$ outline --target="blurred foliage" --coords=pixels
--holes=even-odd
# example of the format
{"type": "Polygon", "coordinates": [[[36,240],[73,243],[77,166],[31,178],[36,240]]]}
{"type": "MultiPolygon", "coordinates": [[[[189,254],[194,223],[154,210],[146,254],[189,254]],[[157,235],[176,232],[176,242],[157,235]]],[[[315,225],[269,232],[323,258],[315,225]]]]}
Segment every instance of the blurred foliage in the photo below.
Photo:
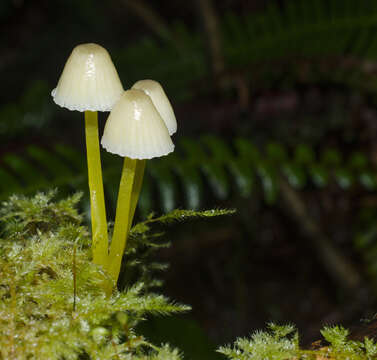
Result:
{"type": "MultiPolygon", "coordinates": [[[[228,13],[220,20],[223,51],[226,62],[226,76],[231,78],[237,73],[250,80],[254,89],[294,86],[297,82],[342,84],[357,89],[374,93],[377,89],[377,82],[373,64],[364,61],[377,59],[377,38],[375,34],[377,7],[374,1],[332,0],[322,0],[304,1],[293,0],[287,1],[282,11],[275,1],[270,1],[264,12],[240,15],[228,13]]],[[[159,79],[177,100],[187,100],[198,95],[204,91],[210,91],[214,83],[210,81],[203,81],[208,75],[208,67],[210,63],[206,55],[206,42],[201,34],[190,30],[181,21],[176,21],[170,30],[176,40],[162,44],[152,38],[147,37],[128,47],[115,53],[115,57],[119,64],[122,77],[128,80],[126,87],[141,78],[149,77],[159,79]],[[165,60],[156,63],[156,58],[165,60]]]]}
{"type": "Polygon", "coordinates": [[[52,117],[54,107],[47,97],[49,90],[46,81],[36,80],[27,87],[21,97],[15,102],[4,105],[0,108],[0,134],[2,141],[9,141],[19,136],[23,136],[27,131],[29,136],[38,133],[42,128],[45,133],[52,117]]]}
{"type": "MultiPolygon", "coordinates": [[[[225,76],[232,78],[236,73],[252,81],[253,89],[260,89],[274,87],[293,87],[298,81],[308,83],[339,83],[353,88],[372,92],[376,90],[376,76],[373,63],[365,62],[377,58],[377,41],[375,33],[377,7],[375,2],[366,0],[356,2],[351,0],[323,0],[303,1],[294,0],[287,1],[282,10],[275,1],[270,1],[263,12],[238,15],[234,13],[227,13],[220,19],[222,48],[226,62],[225,76]]],[[[129,40],[121,46],[110,50],[126,88],[141,78],[153,78],[164,84],[168,94],[176,101],[188,100],[213,90],[214,82],[208,77],[210,64],[206,49],[207,45],[202,32],[189,28],[182,20],[176,19],[169,26],[170,36],[162,41],[153,36],[143,33],[135,40],[129,40]]],[[[72,22],[91,25],[100,42],[101,38],[97,32],[106,27],[109,20],[100,15],[104,7],[95,1],[95,6],[87,6],[87,2],[70,2],[58,2],[59,9],[73,14],[72,22]]],[[[48,38],[43,38],[38,45],[41,54],[51,47],[51,41],[58,39],[61,29],[58,23],[56,27],[51,27],[48,38]]],[[[18,9],[9,1],[4,1],[0,15],[5,18],[18,9]]],[[[17,62],[27,63],[33,54],[27,53],[8,67],[18,66],[17,62]]],[[[62,54],[59,63],[63,64],[68,54],[62,54]]],[[[55,65],[53,77],[55,82],[58,70],[55,65]]],[[[66,31],[78,30],[71,26],[66,31]]],[[[131,25],[136,20],[131,19],[131,25]]],[[[48,68],[51,72],[51,63],[48,68]]]]}
{"type": "MultiPolygon", "coordinates": [[[[345,191],[358,186],[368,191],[375,191],[377,184],[377,170],[362,152],[354,152],[345,158],[340,151],[335,148],[322,149],[317,155],[309,145],[301,144],[292,149],[278,142],[270,142],[260,149],[246,138],[238,138],[229,143],[218,137],[207,135],[194,141],[189,138],[183,138],[178,142],[177,151],[169,156],[148,162],[145,183],[139,205],[141,211],[144,215],[154,210],[170,211],[176,207],[186,207],[196,209],[204,205],[205,195],[209,191],[215,199],[224,200],[232,196],[247,198],[263,189],[265,201],[271,205],[275,203],[279,192],[279,179],[282,175],[296,189],[311,187],[323,188],[331,184],[335,184],[345,191]]],[[[39,189],[54,187],[86,190],[86,171],[85,154],[76,148],[61,144],[50,147],[28,145],[19,152],[4,153],[0,158],[0,171],[2,178],[0,186],[0,198],[4,198],[13,193],[32,193],[39,189]]],[[[114,208],[119,178],[121,158],[103,152],[104,164],[105,191],[109,194],[114,208]]]]}

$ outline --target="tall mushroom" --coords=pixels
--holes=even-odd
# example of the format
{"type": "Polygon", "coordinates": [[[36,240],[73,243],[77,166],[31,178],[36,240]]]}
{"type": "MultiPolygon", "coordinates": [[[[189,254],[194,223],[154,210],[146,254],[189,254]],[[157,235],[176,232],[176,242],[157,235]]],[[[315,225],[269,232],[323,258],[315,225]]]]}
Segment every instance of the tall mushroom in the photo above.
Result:
{"type": "Polygon", "coordinates": [[[142,173],[136,171],[138,164],[145,163],[145,160],[166,155],[173,151],[174,147],[167,128],[164,122],[149,96],[141,90],[133,89],[125,91],[112,110],[106,123],[101,143],[107,151],[124,157],[124,162],[119,189],[114,230],[109,253],[109,262],[106,268],[116,283],[119,276],[122,258],[125,249],[129,231],[137,203],[142,181],[142,173]]]}
{"type": "Polygon", "coordinates": [[[92,242],[93,262],[106,266],[108,251],[108,239],[106,215],[103,186],[99,144],[98,123],[98,116],[97,111],[110,111],[121,96],[124,90],[114,65],[106,49],[96,44],[90,43],[76,46],[73,50],[65,65],[57,86],[52,92],[52,96],[55,103],[70,110],[85,112],[85,125],[89,186],[90,194],[92,229],[92,242]]]}

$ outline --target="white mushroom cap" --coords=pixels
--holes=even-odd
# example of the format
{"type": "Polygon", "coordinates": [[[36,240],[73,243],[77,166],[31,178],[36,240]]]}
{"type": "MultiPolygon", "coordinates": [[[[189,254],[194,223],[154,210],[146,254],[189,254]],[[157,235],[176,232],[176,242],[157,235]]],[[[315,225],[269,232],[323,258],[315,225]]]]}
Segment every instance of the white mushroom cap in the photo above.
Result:
{"type": "Polygon", "coordinates": [[[51,94],[55,103],[70,110],[85,111],[110,111],[124,91],[118,75],[113,63],[106,49],[96,44],[90,43],[76,46],[73,50],[65,65],[63,72],[56,87],[51,94]]]}
{"type": "Polygon", "coordinates": [[[152,80],[140,80],[135,83],[131,88],[136,89],[143,90],[147,95],[151,97],[153,103],[157,109],[165,123],[169,131],[169,135],[174,134],[177,130],[177,125],[176,118],[171,105],[162,87],[159,82],[152,80]]]}
{"type": "Polygon", "coordinates": [[[120,99],[116,104],[108,117],[101,142],[102,146],[109,152],[133,159],[149,159],[166,155],[174,150],[174,145],[169,135],[168,130],[163,120],[154,105],[150,97],[140,90],[132,89],[124,92],[120,99]]]}

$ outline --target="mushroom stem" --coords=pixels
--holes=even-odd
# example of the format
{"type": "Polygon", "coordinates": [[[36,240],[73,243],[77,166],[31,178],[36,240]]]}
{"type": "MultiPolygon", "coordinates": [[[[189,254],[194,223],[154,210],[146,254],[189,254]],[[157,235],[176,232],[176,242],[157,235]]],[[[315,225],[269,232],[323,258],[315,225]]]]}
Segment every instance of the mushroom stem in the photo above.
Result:
{"type": "Polygon", "coordinates": [[[131,229],[132,223],[135,213],[140,194],[142,186],[146,161],[145,159],[141,160],[136,160],[136,167],[135,178],[133,186],[131,201],[131,209],[130,214],[129,227],[128,231],[131,229]]]}
{"type": "Polygon", "coordinates": [[[104,195],[99,143],[98,122],[97,112],[85,111],[85,127],[87,152],[88,174],[90,196],[92,231],[92,246],[93,262],[100,265],[106,266],[108,254],[108,239],[106,213],[104,195]]]}
{"type": "Polygon", "coordinates": [[[114,230],[110,250],[108,268],[108,272],[115,282],[117,282],[119,276],[123,255],[125,250],[129,232],[131,227],[138,200],[142,185],[145,166],[145,160],[132,159],[125,157],[124,162],[119,189],[114,230]]]}

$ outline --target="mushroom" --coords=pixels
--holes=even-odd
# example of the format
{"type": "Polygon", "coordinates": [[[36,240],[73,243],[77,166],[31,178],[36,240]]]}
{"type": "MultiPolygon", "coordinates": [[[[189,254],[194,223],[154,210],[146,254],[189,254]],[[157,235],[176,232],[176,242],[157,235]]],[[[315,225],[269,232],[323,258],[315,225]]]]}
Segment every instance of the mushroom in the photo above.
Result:
{"type": "Polygon", "coordinates": [[[132,89],[136,89],[143,90],[151,99],[156,108],[160,114],[166,125],[169,131],[169,135],[173,135],[177,130],[177,124],[174,112],[170,103],[162,87],[159,82],[152,80],[148,79],[146,80],[140,80],[135,83],[132,87],[132,89]]]}
{"type": "Polygon", "coordinates": [[[124,162],[119,189],[114,230],[109,253],[109,261],[107,267],[108,272],[115,282],[118,278],[123,254],[125,250],[129,231],[131,226],[141,188],[146,159],[150,159],[166,155],[173,151],[174,147],[167,128],[162,118],[148,95],[140,90],[133,89],[125,91],[111,112],[106,123],[101,143],[106,150],[117,155],[124,157],[124,162]]]}
{"type": "Polygon", "coordinates": [[[98,116],[97,111],[110,111],[124,91],[115,67],[106,49],[96,44],[91,43],[78,45],[74,48],[65,65],[57,86],[51,94],[55,103],[70,110],[85,112],[85,126],[90,197],[92,228],[92,244],[93,262],[105,266],[107,261],[108,251],[108,239],[106,213],[103,186],[100,153],[98,127],[98,116]]]}

